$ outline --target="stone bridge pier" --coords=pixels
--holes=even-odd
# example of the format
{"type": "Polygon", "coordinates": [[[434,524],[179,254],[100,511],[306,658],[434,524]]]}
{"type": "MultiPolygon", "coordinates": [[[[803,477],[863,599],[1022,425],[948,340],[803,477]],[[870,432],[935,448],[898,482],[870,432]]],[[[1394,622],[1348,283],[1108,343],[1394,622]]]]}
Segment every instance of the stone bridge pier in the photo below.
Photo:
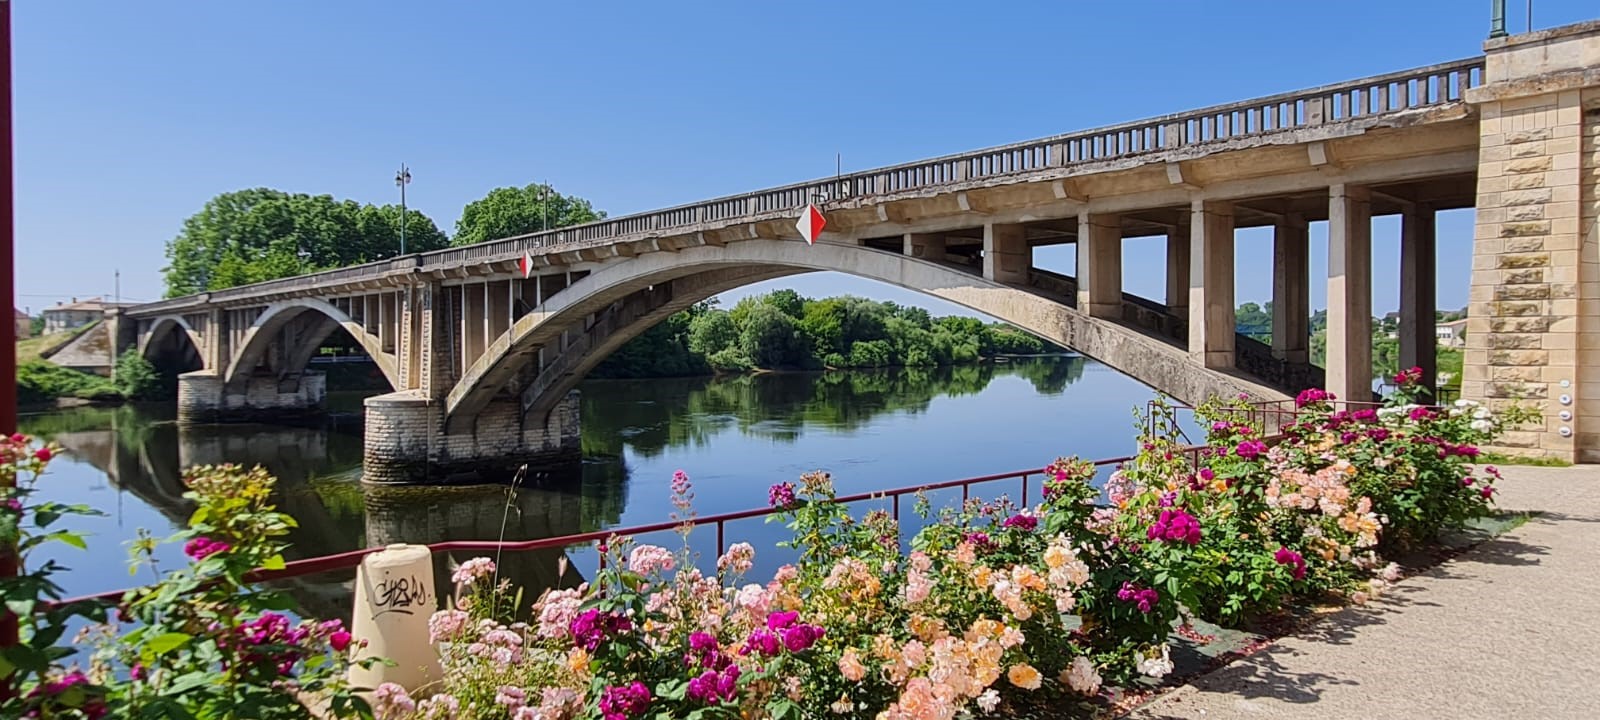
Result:
{"type": "Polygon", "coordinates": [[[181,375],[178,379],[178,419],[180,423],[255,422],[286,422],[317,417],[323,413],[326,394],[326,379],[324,373],[308,371],[284,380],[273,376],[251,376],[231,385],[214,372],[198,371],[181,375]]]}

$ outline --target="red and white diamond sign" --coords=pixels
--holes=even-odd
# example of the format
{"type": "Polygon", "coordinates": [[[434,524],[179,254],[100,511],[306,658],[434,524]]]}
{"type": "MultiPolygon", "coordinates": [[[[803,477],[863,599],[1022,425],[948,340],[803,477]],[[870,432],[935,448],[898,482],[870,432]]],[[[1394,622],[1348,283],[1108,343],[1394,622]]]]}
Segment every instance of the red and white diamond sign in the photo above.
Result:
{"type": "Polygon", "coordinates": [[[533,260],[530,253],[525,251],[523,256],[518,260],[518,268],[526,279],[530,277],[534,268],[533,260]]]}
{"type": "Polygon", "coordinates": [[[801,215],[795,225],[809,245],[814,243],[826,225],[826,221],[821,211],[814,205],[807,205],[803,210],[801,215]]]}

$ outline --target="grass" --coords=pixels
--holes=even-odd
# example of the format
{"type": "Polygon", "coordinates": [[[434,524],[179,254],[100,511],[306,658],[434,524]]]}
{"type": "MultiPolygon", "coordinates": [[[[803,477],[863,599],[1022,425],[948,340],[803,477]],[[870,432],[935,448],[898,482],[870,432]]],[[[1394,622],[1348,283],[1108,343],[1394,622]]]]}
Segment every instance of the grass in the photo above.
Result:
{"type": "Polygon", "coordinates": [[[1515,456],[1492,452],[1482,452],[1477,460],[1481,464],[1489,464],[1519,466],[1558,467],[1570,467],[1573,463],[1559,458],[1546,456],[1515,456]]]}
{"type": "Polygon", "coordinates": [[[44,335],[18,340],[16,344],[17,364],[21,364],[41,359],[44,352],[73,338],[90,328],[93,324],[63,332],[44,335]]]}

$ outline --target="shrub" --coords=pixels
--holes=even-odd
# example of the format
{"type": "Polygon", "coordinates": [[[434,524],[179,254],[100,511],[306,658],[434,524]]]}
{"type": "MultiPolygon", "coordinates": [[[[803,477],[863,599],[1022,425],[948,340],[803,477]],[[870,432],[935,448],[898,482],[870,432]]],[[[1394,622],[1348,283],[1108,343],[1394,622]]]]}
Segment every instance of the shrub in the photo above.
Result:
{"type": "Polygon", "coordinates": [[[26,403],[48,402],[60,398],[75,398],[95,400],[119,399],[121,395],[108,378],[61,367],[44,360],[34,360],[19,365],[17,379],[19,402],[26,403]]]}
{"type": "Polygon", "coordinates": [[[370,708],[345,685],[352,640],[339,621],[294,620],[284,613],[293,603],[285,593],[248,583],[246,575],[257,568],[283,568],[282,539],[294,522],[267,504],[274,482],[263,470],[225,466],[192,468],[186,476],[187,498],[198,505],[188,529],[175,535],[192,561],[188,566],[161,575],[154,562],[155,539],[143,533],[132,549],[136,570],[146,566],[160,578],[156,584],[128,592],[116,606],[115,620],[90,634],[100,641],[85,667],[72,666],[73,650],[60,642],[69,622],[78,617],[105,624],[107,606],[89,601],[44,610],[44,603],[60,600],[62,593],[51,577],[66,569],[51,561],[32,567],[28,558],[41,543],[54,541],[85,548],[81,536],[51,527],[64,514],[98,514],[86,507],[30,502],[33,484],[54,454],[53,446],[32,447],[24,436],[0,440],[0,469],[21,483],[0,491],[0,540],[14,540],[22,551],[22,572],[17,578],[0,578],[0,589],[21,621],[23,643],[0,652],[0,676],[21,691],[0,706],[6,717],[102,717],[115,708],[139,709],[142,717],[222,717],[295,718],[308,717],[307,702],[316,702],[326,717],[370,716],[370,708]],[[119,636],[119,622],[133,626],[119,636]]]}
{"type": "Polygon", "coordinates": [[[129,349],[119,356],[116,362],[114,374],[114,387],[122,397],[133,400],[142,400],[155,399],[163,395],[162,380],[154,366],[140,353],[135,349],[129,349]]]}
{"type": "MultiPolygon", "coordinates": [[[[600,546],[607,560],[591,586],[548,592],[533,605],[535,622],[521,628],[477,609],[500,606],[488,571],[462,578],[464,603],[435,617],[450,668],[437,695],[419,702],[390,686],[379,717],[427,717],[424,706],[473,705],[481,718],[560,717],[810,717],[943,718],[1072,706],[1099,695],[1101,686],[1170,673],[1169,635],[1198,616],[1240,622],[1300,601],[1340,592],[1359,602],[1397,576],[1377,553],[1392,543],[1419,542],[1490,509],[1494,473],[1473,477],[1467,443],[1487,439],[1510,421],[1469,404],[1423,414],[1403,402],[1381,411],[1334,412],[1319,394],[1305,397],[1294,428],[1270,445],[1237,402],[1214,402],[1202,411],[1212,423],[1211,445],[1195,453],[1159,436],[1143,437],[1139,454],[1114,472],[1101,493],[1091,464],[1066,457],[1047,467],[1043,502],[1031,508],[975,500],[936,513],[903,551],[898,523],[881,510],[857,518],[836,500],[830,476],[816,472],[768,489],[775,521],[787,523],[798,559],[761,584],[744,582],[755,549],[738,544],[703,574],[685,543],[679,552],[614,537],[600,546]],[[493,660],[459,649],[498,645],[517,649],[493,660]]],[[[688,479],[674,477],[674,503],[687,512],[688,479]]]]}

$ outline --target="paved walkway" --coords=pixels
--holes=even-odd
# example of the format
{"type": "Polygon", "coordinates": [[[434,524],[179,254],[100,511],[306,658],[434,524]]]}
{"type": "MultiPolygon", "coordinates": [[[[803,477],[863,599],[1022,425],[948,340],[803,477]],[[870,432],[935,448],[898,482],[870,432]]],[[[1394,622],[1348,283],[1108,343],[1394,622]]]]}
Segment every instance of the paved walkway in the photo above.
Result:
{"type": "Polygon", "coordinates": [[[1289,637],[1252,656],[1190,682],[1132,714],[1141,720],[1245,718],[1374,718],[1527,719],[1600,717],[1600,550],[1600,467],[1562,468],[1506,467],[1500,505],[1506,509],[1542,512],[1526,524],[1425,573],[1405,580],[1369,606],[1341,610],[1299,636],[1289,637]]]}

